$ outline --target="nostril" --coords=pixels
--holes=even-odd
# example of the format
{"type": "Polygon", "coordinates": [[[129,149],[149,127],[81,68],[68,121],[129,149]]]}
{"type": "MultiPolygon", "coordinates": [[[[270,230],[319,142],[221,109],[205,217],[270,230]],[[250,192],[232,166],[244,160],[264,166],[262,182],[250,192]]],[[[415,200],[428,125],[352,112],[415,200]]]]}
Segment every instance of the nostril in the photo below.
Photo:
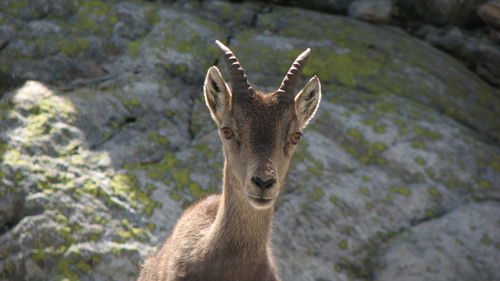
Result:
{"type": "Polygon", "coordinates": [[[271,187],[275,184],[276,180],[275,178],[272,178],[265,181],[263,180],[259,177],[252,177],[252,181],[255,185],[261,189],[267,189],[271,187]]]}
{"type": "Polygon", "coordinates": [[[262,188],[266,189],[270,188],[275,184],[276,180],[273,178],[271,179],[270,179],[265,182],[264,183],[263,185],[265,186],[262,188]]]}
{"type": "Polygon", "coordinates": [[[252,177],[252,181],[257,187],[262,188],[263,182],[259,177],[252,177]]]}

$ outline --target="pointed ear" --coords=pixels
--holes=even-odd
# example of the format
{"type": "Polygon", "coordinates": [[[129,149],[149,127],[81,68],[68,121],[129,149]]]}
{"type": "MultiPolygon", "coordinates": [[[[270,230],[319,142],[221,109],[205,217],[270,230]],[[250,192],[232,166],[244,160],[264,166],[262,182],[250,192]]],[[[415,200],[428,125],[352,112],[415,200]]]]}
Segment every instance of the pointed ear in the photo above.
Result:
{"type": "Polygon", "coordinates": [[[205,101],[210,111],[213,118],[219,126],[225,113],[229,112],[231,105],[231,93],[220,72],[216,66],[211,66],[207,72],[206,78],[204,84],[204,91],[205,101]]]}
{"type": "Polygon", "coordinates": [[[297,94],[294,100],[296,113],[299,121],[300,127],[303,128],[305,127],[315,114],[319,105],[321,98],[321,87],[319,77],[315,76],[310,79],[303,89],[297,94]]]}

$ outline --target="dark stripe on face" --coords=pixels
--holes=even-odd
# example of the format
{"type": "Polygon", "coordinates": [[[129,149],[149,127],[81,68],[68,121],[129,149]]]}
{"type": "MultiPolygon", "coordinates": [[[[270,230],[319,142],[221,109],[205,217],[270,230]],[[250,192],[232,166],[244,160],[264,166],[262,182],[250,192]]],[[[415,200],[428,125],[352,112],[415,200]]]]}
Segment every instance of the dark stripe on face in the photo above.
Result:
{"type": "Polygon", "coordinates": [[[252,124],[250,133],[251,137],[250,139],[253,150],[259,155],[266,157],[270,156],[276,148],[278,140],[278,121],[271,118],[261,118],[263,119],[252,124]]]}
{"type": "Polygon", "coordinates": [[[247,138],[250,151],[254,154],[264,158],[270,158],[274,152],[279,151],[278,147],[283,141],[282,139],[287,138],[281,134],[288,128],[281,128],[290,123],[290,111],[294,109],[293,105],[283,104],[275,102],[269,102],[262,98],[256,99],[244,103],[240,103],[236,106],[234,115],[238,122],[243,135],[242,136],[243,145],[245,145],[245,138],[247,138]]]}

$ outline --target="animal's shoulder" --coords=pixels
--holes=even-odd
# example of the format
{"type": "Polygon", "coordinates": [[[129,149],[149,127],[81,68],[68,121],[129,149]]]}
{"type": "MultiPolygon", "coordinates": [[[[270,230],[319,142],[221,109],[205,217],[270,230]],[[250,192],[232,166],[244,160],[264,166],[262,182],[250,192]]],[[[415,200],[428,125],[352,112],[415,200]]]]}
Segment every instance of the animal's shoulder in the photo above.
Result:
{"type": "Polygon", "coordinates": [[[215,217],[219,204],[221,198],[221,194],[212,194],[214,195],[210,195],[203,199],[195,203],[186,209],[186,213],[191,213],[195,214],[211,216],[215,217]]]}
{"type": "Polygon", "coordinates": [[[184,222],[191,224],[200,225],[205,225],[207,226],[212,223],[215,219],[219,205],[221,197],[220,195],[211,195],[193,204],[187,208],[181,218],[179,219],[178,224],[184,224],[184,222]]]}

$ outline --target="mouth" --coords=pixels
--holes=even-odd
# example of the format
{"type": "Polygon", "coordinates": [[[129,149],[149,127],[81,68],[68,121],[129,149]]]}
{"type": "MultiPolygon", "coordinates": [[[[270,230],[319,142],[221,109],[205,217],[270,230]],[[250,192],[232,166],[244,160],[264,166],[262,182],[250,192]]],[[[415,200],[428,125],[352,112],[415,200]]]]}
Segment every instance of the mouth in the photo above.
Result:
{"type": "Polygon", "coordinates": [[[267,198],[256,196],[249,194],[247,194],[250,199],[251,204],[255,207],[260,209],[261,208],[266,208],[270,206],[273,200],[272,198],[267,198]]]}

